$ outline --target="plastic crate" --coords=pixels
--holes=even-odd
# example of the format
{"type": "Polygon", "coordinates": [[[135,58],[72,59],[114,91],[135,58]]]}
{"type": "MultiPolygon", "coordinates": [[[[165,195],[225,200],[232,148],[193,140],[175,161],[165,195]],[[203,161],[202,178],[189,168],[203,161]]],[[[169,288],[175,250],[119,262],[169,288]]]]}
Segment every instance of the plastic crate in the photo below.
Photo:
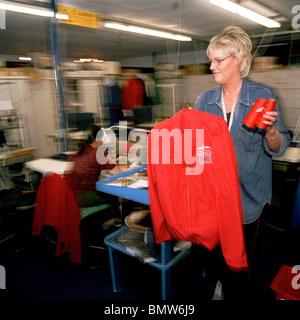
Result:
{"type": "Polygon", "coordinates": [[[282,266],[271,283],[270,288],[275,291],[276,295],[276,300],[300,300],[300,272],[299,268],[297,269],[286,265],[282,265],[282,266]]]}

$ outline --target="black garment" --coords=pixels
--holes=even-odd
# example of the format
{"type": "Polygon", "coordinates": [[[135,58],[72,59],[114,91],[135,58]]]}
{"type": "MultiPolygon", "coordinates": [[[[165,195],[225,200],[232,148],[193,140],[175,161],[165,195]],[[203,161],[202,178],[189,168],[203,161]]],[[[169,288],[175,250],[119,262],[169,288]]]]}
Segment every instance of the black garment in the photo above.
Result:
{"type": "Polygon", "coordinates": [[[255,249],[257,245],[257,241],[259,229],[259,219],[251,223],[244,225],[244,235],[249,269],[248,272],[235,272],[229,269],[225,261],[220,245],[211,251],[208,250],[202,246],[192,246],[192,258],[197,265],[203,270],[212,275],[216,280],[220,280],[222,284],[222,289],[224,294],[225,300],[242,301],[247,299],[248,290],[251,279],[251,270],[255,254],[255,249]]]}
{"type": "Polygon", "coordinates": [[[226,114],[227,116],[227,123],[229,124],[231,113],[230,112],[226,114]]]}
{"type": "Polygon", "coordinates": [[[0,215],[10,213],[16,206],[22,194],[22,190],[17,188],[14,188],[10,189],[0,190],[0,215]]]}

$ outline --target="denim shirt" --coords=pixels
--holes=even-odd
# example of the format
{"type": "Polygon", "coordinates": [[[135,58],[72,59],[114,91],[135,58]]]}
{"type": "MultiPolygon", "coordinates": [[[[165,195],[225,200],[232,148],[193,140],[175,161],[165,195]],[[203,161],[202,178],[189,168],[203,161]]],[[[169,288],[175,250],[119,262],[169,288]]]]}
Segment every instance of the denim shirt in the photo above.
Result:
{"type": "MultiPolygon", "coordinates": [[[[281,156],[289,145],[290,141],[290,135],[286,130],[280,118],[278,102],[275,108],[279,115],[277,116],[275,126],[279,133],[281,138],[281,144],[278,152],[273,152],[267,147],[265,138],[260,133],[250,133],[241,126],[243,120],[253,105],[257,98],[261,98],[265,100],[269,98],[276,99],[271,89],[263,85],[254,83],[247,80],[243,79],[239,97],[236,105],[230,132],[236,155],[241,197],[244,219],[244,224],[250,223],[256,220],[260,215],[265,204],[271,203],[272,191],[272,157],[281,156]]],[[[222,85],[218,87],[201,93],[196,102],[194,109],[210,113],[223,118],[222,103],[222,85]]]]}

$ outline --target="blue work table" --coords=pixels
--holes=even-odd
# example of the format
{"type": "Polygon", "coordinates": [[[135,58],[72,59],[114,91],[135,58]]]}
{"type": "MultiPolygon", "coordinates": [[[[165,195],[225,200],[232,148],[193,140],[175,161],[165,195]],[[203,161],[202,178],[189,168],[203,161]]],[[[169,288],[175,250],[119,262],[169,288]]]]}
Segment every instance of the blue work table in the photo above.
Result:
{"type": "Polygon", "coordinates": [[[142,189],[135,189],[127,187],[123,187],[110,185],[108,183],[112,182],[120,178],[128,176],[132,174],[137,173],[147,168],[146,164],[141,165],[133,168],[120,173],[110,177],[100,180],[96,184],[96,190],[107,193],[130,200],[141,203],[145,205],[149,205],[148,190],[142,189]]]}
{"type": "MultiPolygon", "coordinates": [[[[121,273],[118,252],[137,258],[141,260],[139,256],[135,254],[134,250],[127,250],[130,249],[126,246],[128,239],[132,240],[139,241],[144,245],[144,235],[133,231],[125,225],[119,229],[106,237],[104,241],[108,248],[112,281],[113,291],[118,292],[123,290],[121,273]]],[[[152,259],[148,264],[160,270],[161,276],[162,300],[167,300],[171,298],[171,267],[190,253],[190,249],[174,252],[173,249],[173,242],[168,242],[161,243],[160,254],[160,259],[152,259]]],[[[148,189],[136,189],[127,187],[108,185],[107,183],[114,181],[122,177],[126,177],[130,175],[146,169],[147,164],[144,164],[116,175],[104,179],[97,182],[96,187],[97,191],[105,192],[120,197],[144,204],[145,205],[149,205],[148,189]]]]}

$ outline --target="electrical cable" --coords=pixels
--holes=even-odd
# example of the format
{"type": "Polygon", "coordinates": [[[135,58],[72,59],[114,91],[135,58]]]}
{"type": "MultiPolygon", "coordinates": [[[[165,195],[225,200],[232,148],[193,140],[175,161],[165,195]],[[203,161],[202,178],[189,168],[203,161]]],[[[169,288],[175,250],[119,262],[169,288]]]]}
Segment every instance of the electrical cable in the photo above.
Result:
{"type": "Polygon", "coordinates": [[[268,30],[268,28],[266,28],[266,29],[260,41],[260,42],[257,47],[255,51],[252,56],[252,57],[256,57],[255,56],[258,50],[262,44],[263,41],[265,37],[268,30]]]}

